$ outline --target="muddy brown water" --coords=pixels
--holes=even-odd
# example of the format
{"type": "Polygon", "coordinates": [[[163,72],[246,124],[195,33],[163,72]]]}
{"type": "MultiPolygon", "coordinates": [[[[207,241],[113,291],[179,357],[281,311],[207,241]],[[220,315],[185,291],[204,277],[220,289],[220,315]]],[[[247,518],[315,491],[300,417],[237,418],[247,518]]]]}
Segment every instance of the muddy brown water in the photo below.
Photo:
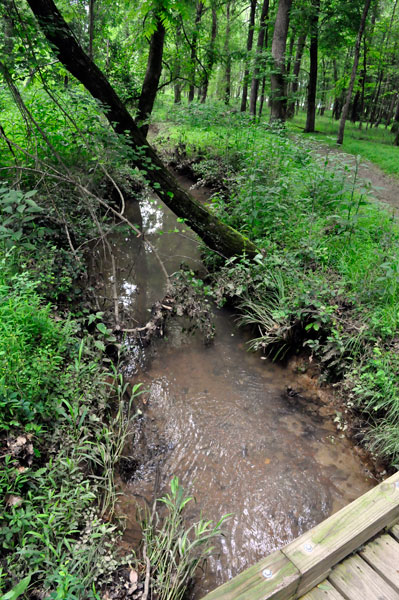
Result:
{"type": "MultiPolygon", "coordinates": [[[[137,505],[152,504],[154,496],[166,493],[171,478],[176,474],[185,488],[196,500],[187,506],[186,522],[190,524],[202,516],[217,521],[224,513],[232,515],[224,526],[224,536],[215,542],[215,550],[193,591],[193,597],[198,598],[271,552],[292,540],[371,488],[374,483],[349,441],[338,432],[331,415],[334,411],[321,407],[315,388],[291,370],[262,359],[260,355],[247,352],[248,333],[237,328],[232,312],[215,309],[216,336],[213,345],[205,346],[199,335],[188,335],[179,321],[170,322],[166,339],[157,340],[146,350],[140,349],[126,336],[127,355],[125,374],[133,382],[141,381],[147,391],[137,400],[144,414],[135,421],[135,440],[126,450],[132,469],[120,484],[121,496],[119,512],[126,515],[125,547],[137,546],[140,536],[137,521],[137,505]]],[[[197,238],[178,222],[171,212],[159,203],[147,198],[128,207],[128,219],[143,226],[145,234],[142,238],[116,230],[109,239],[115,259],[116,271],[99,245],[93,255],[93,269],[98,275],[99,308],[110,309],[116,289],[121,320],[125,328],[146,322],[151,305],[163,296],[166,284],[161,263],[170,275],[184,262],[201,269],[197,238]]]]}

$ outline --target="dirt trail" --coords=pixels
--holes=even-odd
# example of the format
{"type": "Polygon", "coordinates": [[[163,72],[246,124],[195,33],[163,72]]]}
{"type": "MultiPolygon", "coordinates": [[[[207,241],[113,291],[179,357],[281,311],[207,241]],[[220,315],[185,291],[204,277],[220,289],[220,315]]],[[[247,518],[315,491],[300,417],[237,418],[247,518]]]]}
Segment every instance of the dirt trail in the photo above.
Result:
{"type": "MultiPolygon", "coordinates": [[[[372,195],[377,199],[388,204],[395,209],[399,209],[399,178],[387,175],[379,167],[367,160],[362,158],[359,168],[358,174],[360,178],[367,182],[370,182],[372,187],[372,195]]],[[[340,162],[346,164],[350,167],[354,168],[356,156],[346,153],[341,149],[336,147],[332,147],[325,144],[318,143],[315,147],[314,154],[325,156],[329,156],[332,160],[336,157],[339,157],[340,162]]]]}

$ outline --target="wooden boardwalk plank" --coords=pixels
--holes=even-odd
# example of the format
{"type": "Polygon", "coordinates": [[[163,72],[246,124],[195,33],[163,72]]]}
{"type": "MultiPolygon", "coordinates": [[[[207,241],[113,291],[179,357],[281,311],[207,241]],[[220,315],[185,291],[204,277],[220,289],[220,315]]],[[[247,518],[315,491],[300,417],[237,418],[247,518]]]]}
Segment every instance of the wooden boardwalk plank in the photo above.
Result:
{"type": "Polygon", "coordinates": [[[326,578],[331,568],[375,535],[399,516],[399,472],[398,472],[329,518],[282,549],[283,553],[297,568],[301,574],[301,580],[297,595],[304,594],[310,590],[321,581],[326,578]]]}
{"type": "Polygon", "coordinates": [[[399,543],[393,539],[390,535],[384,534],[367,544],[359,553],[362,558],[384,579],[399,593],[399,543]]]}
{"type": "Polygon", "coordinates": [[[295,597],[294,595],[299,583],[300,574],[297,570],[280,551],[277,551],[267,557],[262,561],[251,567],[205,596],[202,600],[289,600],[295,597]]]}
{"type": "Polygon", "coordinates": [[[334,566],[385,528],[392,525],[399,517],[399,472],[389,478],[285,547],[262,560],[207,595],[203,600],[290,600],[305,594],[326,578],[334,566]]]}
{"type": "Polygon", "coordinates": [[[328,580],[324,580],[324,581],[300,598],[300,600],[345,600],[344,598],[328,580]]]}
{"type": "Polygon", "coordinates": [[[399,541],[399,523],[397,523],[389,530],[392,535],[399,541]]]}
{"type": "Polygon", "coordinates": [[[388,584],[362,559],[356,554],[335,567],[328,578],[331,582],[347,600],[398,600],[398,593],[388,584]]]}

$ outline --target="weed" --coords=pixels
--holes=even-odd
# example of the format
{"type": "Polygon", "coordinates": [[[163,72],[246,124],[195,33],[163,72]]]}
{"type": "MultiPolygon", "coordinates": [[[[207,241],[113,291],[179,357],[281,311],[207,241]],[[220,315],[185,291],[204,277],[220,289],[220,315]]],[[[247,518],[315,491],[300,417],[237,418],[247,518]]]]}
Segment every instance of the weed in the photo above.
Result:
{"type": "Polygon", "coordinates": [[[182,487],[179,483],[178,478],[174,477],[170,484],[170,492],[158,500],[167,508],[167,516],[161,517],[158,511],[154,510],[145,514],[142,525],[145,548],[151,566],[152,588],[160,600],[180,600],[197,569],[205,560],[212,550],[210,546],[212,539],[221,534],[221,527],[223,523],[230,515],[225,515],[215,525],[210,521],[201,520],[186,529],[183,520],[183,512],[186,505],[194,499],[185,495],[182,487]]]}

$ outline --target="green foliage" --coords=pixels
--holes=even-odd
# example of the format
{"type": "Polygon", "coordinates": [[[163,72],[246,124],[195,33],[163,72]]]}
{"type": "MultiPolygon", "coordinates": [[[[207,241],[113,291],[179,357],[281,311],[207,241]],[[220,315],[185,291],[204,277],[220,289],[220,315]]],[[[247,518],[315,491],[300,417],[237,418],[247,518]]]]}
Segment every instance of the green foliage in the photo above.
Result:
{"type": "Polygon", "coordinates": [[[153,510],[151,515],[148,510],[143,520],[142,525],[146,553],[150,562],[153,581],[153,589],[160,600],[181,600],[187,587],[199,566],[203,563],[212,550],[210,544],[214,538],[220,535],[222,523],[231,515],[225,515],[215,525],[210,521],[201,520],[191,525],[187,530],[184,525],[183,514],[186,505],[194,499],[185,495],[183,487],[179,483],[178,477],[174,477],[170,484],[170,492],[158,500],[168,508],[166,516],[161,516],[160,511],[153,510]]]}
{"type": "MultiPolygon", "coordinates": [[[[0,210],[4,218],[0,236],[0,441],[2,447],[0,485],[1,512],[0,517],[0,543],[1,551],[0,590],[5,598],[17,598],[32,586],[45,596],[59,600],[99,599],[96,589],[110,578],[120,561],[114,551],[118,534],[115,526],[104,521],[104,514],[112,515],[115,499],[114,472],[133,418],[132,407],[134,396],[140,392],[136,385],[132,395],[126,403],[126,388],[115,368],[108,374],[104,369],[102,355],[97,348],[98,341],[82,329],[82,324],[70,314],[61,316],[54,306],[43,300],[40,290],[45,288],[50,296],[52,286],[68,294],[75,280],[75,258],[45,240],[58,230],[56,222],[44,227],[46,236],[37,235],[43,215],[39,197],[3,186],[1,190],[0,210]],[[107,406],[109,394],[116,398],[118,406],[112,417],[107,406]]],[[[101,320],[102,314],[96,313],[89,320],[98,324],[98,333],[110,340],[110,332],[101,320]]]]}
{"type": "Polygon", "coordinates": [[[6,427],[34,422],[38,418],[44,420],[54,417],[65,389],[68,389],[67,375],[63,370],[67,351],[72,342],[70,324],[66,323],[61,326],[50,317],[50,306],[41,306],[41,299],[36,292],[37,283],[31,281],[26,274],[15,274],[7,284],[1,269],[4,264],[4,258],[0,266],[0,370],[1,426],[6,427]]]}

